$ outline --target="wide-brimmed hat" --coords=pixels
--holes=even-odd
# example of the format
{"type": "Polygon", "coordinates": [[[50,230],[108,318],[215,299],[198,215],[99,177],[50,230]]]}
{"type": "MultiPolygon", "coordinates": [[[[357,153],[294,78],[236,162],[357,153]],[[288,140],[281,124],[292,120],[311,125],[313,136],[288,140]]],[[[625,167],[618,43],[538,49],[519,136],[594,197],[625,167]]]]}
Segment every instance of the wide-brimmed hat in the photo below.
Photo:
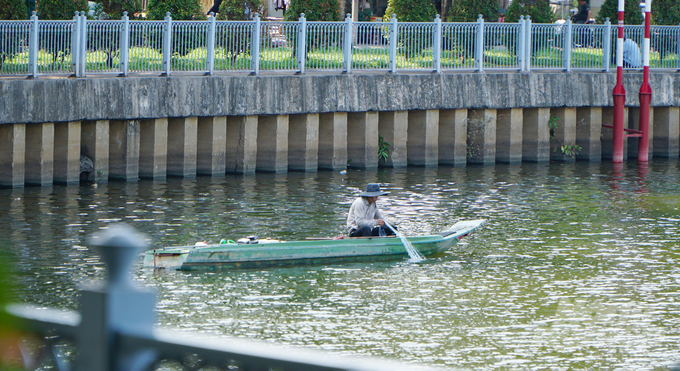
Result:
{"type": "Polygon", "coordinates": [[[369,183],[366,188],[366,191],[361,193],[360,196],[365,197],[374,197],[379,196],[386,195],[389,193],[381,191],[379,184],[373,183],[369,183]]]}

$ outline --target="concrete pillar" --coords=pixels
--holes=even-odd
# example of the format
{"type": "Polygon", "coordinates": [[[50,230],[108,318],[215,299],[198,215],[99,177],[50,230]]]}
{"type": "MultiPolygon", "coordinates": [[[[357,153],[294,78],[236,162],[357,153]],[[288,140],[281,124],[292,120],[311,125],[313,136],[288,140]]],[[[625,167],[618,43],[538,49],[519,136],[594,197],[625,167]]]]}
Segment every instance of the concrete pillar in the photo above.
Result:
{"type": "Polygon", "coordinates": [[[324,169],[338,170],[347,168],[347,112],[335,112],[333,113],[323,113],[319,115],[319,151],[318,156],[319,168],[324,169]]]}
{"type": "Polygon", "coordinates": [[[226,163],[226,172],[230,173],[255,174],[257,159],[257,144],[258,122],[258,116],[227,116],[227,140],[226,163]]]}
{"type": "Polygon", "coordinates": [[[139,176],[143,178],[158,179],[166,179],[167,175],[168,147],[168,118],[159,118],[153,119],[140,120],[140,137],[139,166],[139,176]]]}
{"type": "Polygon", "coordinates": [[[409,112],[408,121],[407,156],[409,165],[432,167],[438,165],[439,117],[439,110],[415,110],[409,112]]]}
{"type": "Polygon", "coordinates": [[[79,184],[80,180],[80,160],[81,138],[81,121],[72,121],[68,122],[55,123],[54,128],[54,165],[53,169],[54,173],[54,182],[64,184],[79,184]]]}
{"type": "Polygon", "coordinates": [[[572,107],[560,107],[551,110],[551,117],[558,118],[555,123],[556,127],[552,128],[554,136],[550,141],[550,159],[555,161],[572,162],[576,160],[576,154],[580,152],[576,146],[576,133],[577,109],[572,107]],[[564,154],[563,152],[564,145],[564,154]]]}
{"type": "Polygon", "coordinates": [[[503,109],[497,111],[496,144],[496,162],[516,164],[522,162],[523,138],[523,109],[518,108],[512,109],[503,109]]]}
{"type": "Polygon", "coordinates": [[[396,168],[402,168],[407,166],[408,156],[407,144],[408,138],[408,129],[409,111],[386,111],[384,112],[379,112],[379,136],[382,135],[384,142],[389,143],[390,155],[387,160],[379,159],[379,165],[396,168]]]}
{"type": "Polygon", "coordinates": [[[197,155],[198,121],[197,117],[187,117],[185,118],[168,118],[168,145],[167,172],[168,176],[177,176],[187,178],[196,178],[197,155]]]}
{"type": "Polygon", "coordinates": [[[522,155],[523,161],[534,162],[548,162],[550,158],[550,144],[549,127],[548,123],[550,118],[550,108],[530,108],[523,111],[523,128],[522,155]]]}
{"type": "Polygon", "coordinates": [[[7,187],[20,188],[24,187],[25,177],[25,156],[26,134],[26,124],[4,124],[0,126],[0,187],[7,187]]]}
{"type": "Polygon", "coordinates": [[[130,181],[137,181],[139,176],[140,138],[140,124],[138,120],[111,120],[109,123],[109,178],[130,181]]]}
{"type": "Polygon", "coordinates": [[[459,166],[465,166],[467,161],[467,144],[468,110],[464,109],[444,110],[439,110],[439,129],[438,156],[439,164],[459,166]]]}
{"type": "Polygon", "coordinates": [[[379,113],[374,111],[367,112],[352,112],[348,113],[347,121],[348,129],[347,135],[348,165],[351,167],[370,169],[377,169],[378,165],[379,113]]]}
{"type": "Polygon", "coordinates": [[[257,159],[256,170],[266,172],[284,173],[288,171],[289,141],[289,115],[268,115],[258,117],[257,138],[257,159]]]}
{"type": "MultiPolygon", "coordinates": [[[[612,159],[613,153],[613,128],[602,127],[601,137],[602,159],[612,159]]],[[[614,107],[604,107],[602,110],[602,125],[613,126],[614,107]]],[[[625,136],[626,132],[624,132],[623,147],[623,161],[627,160],[628,152],[628,138],[625,136]]],[[[629,111],[628,107],[624,107],[624,128],[628,128],[629,115],[629,111]]]]}
{"type": "Polygon", "coordinates": [[[680,153],[680,148],[679,144],[680,136],[680,107],[655,107],[654,112],[654,128],[653,137],[653,157],[678,158],[680,153]]]}
{"type": "Polygon", "coordinates": [[[599,162],[601,159],[602,152],[600,139],[602,130],[602,107],[581,107],[577,108],[576,127],[576,144],[580,146],[581,150],[576,156],[576,160],[581,160],[599,162]]]}
{"type": "Polygon", "coordinates": [[[226,159],[226,148],[227,120],[226,116],[219,116],[217,117],[202,117],[198,118],[197,140],[198,144],[196,153],[197,161],[197,173],[202,175],[221,176],[225,175],[226,159]]]}
{"type": "Polygon", "coordinates": [[[301,171],[314,172],[318,170],[319,121],[319,113],[310,113],[308,114],[290,115],[289,120],[289,124],[288,143],[289,147],[288,152],[288,169],[301,171]]]}
{"type": "Polygon", "coordinates": [[[496,157],[496,142],[497,120],[497,109],[483,109],[479,110],[468,110],[467,145],[467,157],[468,163],[477,164],[491,164],[495,163],[496,157]]]}
{"type": "Polygon", "coordinates": [[[97,183],[104,183],[108,182],[109,170],[109,120],[98,120],[96,121],[84,121],[81,126],[81,154],[90,158],[93,162],[94,170],[89,179],[97,183]]]}
{"type": "MultiPolygon", "coordinates": [[[[639,130],[640,108],[638,107],[629,107],[628,123],[628,127],[635,130],[639,130]]],[[[648,157],[649,159],[653,158],[653,149],[654,117],[654,108],[650,106],[649,119],[649,126],[648,157]]],[[[640,139],[639,137],[628,137],[628,157],[631,158],[637,159],[640,139]]]]}
{"type": "Polygon", "coordinates": [[[25,171],[25,183],[29,185],[49,186],[53,184],[54,164],[54,123],[44,123],[40,124],[30,124],[26,126],[25,171]]]}

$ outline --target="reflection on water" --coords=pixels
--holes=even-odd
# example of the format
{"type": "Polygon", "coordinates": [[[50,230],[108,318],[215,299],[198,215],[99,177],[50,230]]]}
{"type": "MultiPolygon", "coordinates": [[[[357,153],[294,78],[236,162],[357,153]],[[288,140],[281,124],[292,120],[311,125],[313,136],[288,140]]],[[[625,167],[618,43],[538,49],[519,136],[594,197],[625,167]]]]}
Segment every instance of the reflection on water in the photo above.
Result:
{"type": "Polygon", "coordinates": [[[606,163],[534,164],[364,171],[273,174],[106,184],[75,187],[0,189],[0,247],[13,253],[23,301],[77,310],[77,287],[83,281],[101,278],[103,269],[98,257],[87,248],[87,237],[108,223],[125,221],[149,236],[153,247],[240,238],[249,235],[291,240],[314,236],[332,236],[343,233],[347,209],[366,183],[379,182],[390,194],[380,199],[385,216],[407,235],[440,231],[461,219],[488,219],[479,232],[447,252],[415,265],[402,261],[208,273],[137,270],[137,281],[158,291],[158,324],[213,334],[253,338],[329,350],[340,353],[384,356],[411,362],[489,370],[514,369],[652,369],[680,360],[680,264],[679,246],[680,206],[679,162],[655,160],[644,168],[632,163],[616,167],[606,163]]]}

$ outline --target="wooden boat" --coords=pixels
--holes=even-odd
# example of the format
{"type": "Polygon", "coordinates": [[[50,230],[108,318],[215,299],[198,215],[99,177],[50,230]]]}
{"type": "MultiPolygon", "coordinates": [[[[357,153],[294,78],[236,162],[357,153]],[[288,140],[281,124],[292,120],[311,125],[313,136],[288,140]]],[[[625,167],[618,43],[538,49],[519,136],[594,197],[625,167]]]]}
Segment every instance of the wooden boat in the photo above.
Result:
{"type": "MultiPolygon", "coordinates": [[[[372,261],[403,258],[408,255],[402,240],[394,237],[324,238],[312,238],[302,241],[255,240],[252,236],[250,240],[211,245],[167,247],[147,251],[144,256],[143,267],[161,269],[198,270],[209,270],[317,264],[333,264],[341,262],[368,260],[372,261]]],[[[421,254],[426,256],[447,250],[482,224],[485,220],[472,220],[457,223],[439,234],[406,237],[421,254]]]]}

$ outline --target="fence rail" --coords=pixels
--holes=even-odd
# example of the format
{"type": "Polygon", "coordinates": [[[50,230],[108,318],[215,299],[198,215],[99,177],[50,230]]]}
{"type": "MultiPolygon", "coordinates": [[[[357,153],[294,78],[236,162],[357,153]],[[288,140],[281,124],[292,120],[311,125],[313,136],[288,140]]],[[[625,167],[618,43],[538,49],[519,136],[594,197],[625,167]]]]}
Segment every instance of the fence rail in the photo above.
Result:
{"type": "MultiPolygon", "coordinates": [[[[604,25],[573,24],[569,21],[559,24],[533,24],[530,19],[521,18],[518,23],[487,23],[481,17],[474,23],[444,23],[438,17],[431,23],[400,22],[394,17],[388,22],[353,22],[349,16],[342,22],[307,22],[303,14],[297,22],[262,21],[257,14],[252,21],[218,21],[212,16],[206,21],[174,21],[168,13],[164,21],[130,21],[126,14],[119,21],[88,20],[82,12],[68,21],[40,21],[35,12],[30,21],[0,21],[0,76],[74,75],[78,77],[99,74],[155,73],[169,75],[174,72],[191,72],[212,75],[218,72],[246,72],[256,75],[263,71],[302,73],[309,71],[333,71],[348,73],[354,71],[464,71],[516,71],[547,70],[566,71],[581,70],[609,72],[614,66],[616,32],[608,19],[604,25]]],[[[680,70],[680,26],[652,26],[650,69],[680,70]]],[[[644,26],[628,25],[623,27],[628,38],[642,46],[644,26]]],[[[627,66],[629,70],[643,66],[627,66]]]]}

